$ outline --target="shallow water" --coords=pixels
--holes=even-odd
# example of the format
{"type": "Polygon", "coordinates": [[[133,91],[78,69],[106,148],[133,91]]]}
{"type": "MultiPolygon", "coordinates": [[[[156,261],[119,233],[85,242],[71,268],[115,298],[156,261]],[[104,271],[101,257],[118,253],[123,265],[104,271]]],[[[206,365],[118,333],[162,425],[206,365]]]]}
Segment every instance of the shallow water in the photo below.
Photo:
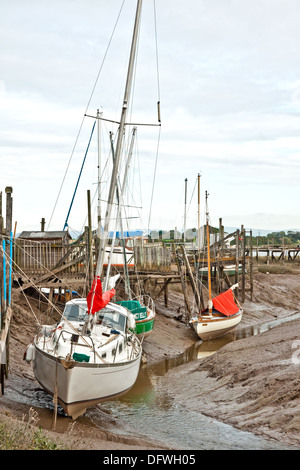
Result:
{"type": "Polygon", "coordinates": [[[263,323],[254,327],[248,327],[209,342],[199,342],[185,351],[185,353],[172,359],[166,359],[158,364],[149,367],[141,368],[138,379],[134,387],[125,395],[116,400],[103,404],[104,408],[117,415],[121,415],[123,420],[128,424],[128,434],[141,433],[145,438],[159,440],[167,446],[173,446],[180,449],[205,450],[273,450],[293,449],[275,441],[262,438],[251,433],[242,431],[197,412],[192,411],[174,402],[168,395],[168,391],[161,378],[169,369],[196,359],[201,359],[213,353],[229,342],[262,333],[281,324],[300,318],[300,311],[287,317],[263,323]]]}
{"type": "MultiPolygon", "coordinates": [[[[168,393],[168,384],[163,378],[167,371],[192,360],[199,360],[213,353],[229,342],[263,332],[283,323],[300,317],[300,312],[291,316],[265,323],[259,326],[245,328],[237,332],[209,342],[197,342],[182,354],[173,358],[168,358],[156,364],[141,367],[138,378],[134,386],[128,393],[117,399],[103,403],[101,408],[111,413],[125,425],[121,429],[113,427],[112,431],[122,433],[127,436],[141,437],[145,440],[160,442],[169,447],[185,450],[271,450],[295,449],[292,447],[284,446],[272,440],[268,440],[250,433],[241,431],[197,412],[191,411],[175,402],[168,393]]],[[[54,409],[52,398],[39,388],[37,382],[28,379],[10,376],[5,389],[5,396],[11,400],[40,408],[54,409]]],[[[91,424],[101,426],[101,416],[96,407],[86,412],[85,420],[91,420],[91,424]],[[100,417],[95,416],[98,412],[100,417]]]]}
{"type": "Polygon", "coordinates": [[[146,439],[158,441],[167,446],[183,450],[283,450],[289,448],[272,440],[268,440],[248,432],[244,432],[200,413],[189,410],[175,402],[168,394],[167,384],[162,379],[163,375],[171,368],[193,359],[204,357],[211,354],[229,341],[235,340],[232,336],[205,343],[200,343],[190,348],[182,355],[170,360],[166,360],[153,366],[142,368],[135,386],[125,395],[115,400],[104,403],[101,407],[120,417],[127,426],[126,435],[141,435],[146,439]]]}

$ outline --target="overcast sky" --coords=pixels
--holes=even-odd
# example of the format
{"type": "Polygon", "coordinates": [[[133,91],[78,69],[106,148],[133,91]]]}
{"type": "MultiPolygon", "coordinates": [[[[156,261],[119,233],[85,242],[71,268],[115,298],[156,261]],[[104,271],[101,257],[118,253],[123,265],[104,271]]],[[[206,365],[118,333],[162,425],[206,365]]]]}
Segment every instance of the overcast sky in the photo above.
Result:
{"type": "MultiPolygon", "coordinates": [[[[133,166],[140,180],[136,184],[142,199],[141,220],[136,220],[137,228],[147,228],[154,173],[155,179],[150,226],[163,229],[182,228],[184,221],[184,184],[187,177],[187,227],[197,226],[197,174],[201,173],[201,222],[204,216],[205,190],[209,193],[209,210],[212,223],[216,225],[221,217],[225,226],[275,230],[300,229],[300,60],[300,2],[296,0],[160,0],[144,0],[132,109],[132,122],[157,123],[156,102],[161,101],[161,128],[139,126],[137,142],[138,154],[133,166]]],[[[105,118],[119,120],[136,4],[133,0],[90,0],[0,0],[0,126],[1,190],[13,185],[13,220],[17,222],[17,231],[40,228],[41,217],[45,217],[49,229],[62,230],[72,198],[94,120],[84,117],[85,112],[94,116],[99,107],[105,118]],[[112,38],[112,33],[121,9],[120,17],[112,38]]],[[[80,230],[86,219],[86,192],[95,193],[97,156],[95,132],[69,220],[70,227],[80,230]]],[[[103,136],[112,129],[105,123],[102,130],[103,136]]]]}

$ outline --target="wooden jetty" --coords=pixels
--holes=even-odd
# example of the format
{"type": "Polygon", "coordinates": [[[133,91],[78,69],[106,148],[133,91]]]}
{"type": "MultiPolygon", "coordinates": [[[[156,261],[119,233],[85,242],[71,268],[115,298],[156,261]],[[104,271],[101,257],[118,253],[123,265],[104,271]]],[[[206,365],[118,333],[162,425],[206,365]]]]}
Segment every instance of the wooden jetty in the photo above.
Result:
{"type": "MultiPolygon", "coordinates": [[[[0,247],[2,255],[0,264],[1,294],[0,312],[1,316],[0,347],[1,369],[0,380],[2,393],[4,393],[4,381],[8,373],[8,341],[12,316],[11,299],[12,282],[20,290],[25,291],[33,286],[39,290],[49,288],[49,301],[53,299],[55,289],[58,291],[63,302],[72,297],[72,289],[75,284],[79,295],[85,296],[90,288],[94,274],[99,244],[96,232],[92,231],[90,223],[76,240],[71,239],[67,231],[59,232],[48,232],[44,230],[45,222],[42,218],[41,231],[22,232],[17,238],[12,232],[12,188],[8,186],[5,190],[6,196],[6,220],[2,215],[2,193],[0,193],[0,247]]],[[[133,244],[134,266],[128,267],[127,274],[132,291],[138,294],[151,294],[154,301],[163,296],[165,306],[169,307],[169,287],[174,283],[181,285],[185,306],[185,314],[187,322],[191,316],[193,308],[199,310],[206,308],[203,290],[206,281],[201,277],[200,266],[207,266],[207,249],[189,245],[185,239],[169,239],[166,244],[163,239],[155,240],[140,237],[135,239],[133,244]],[[195,300],[193,307],[187,289],[192,289],[195,300]]],[[[250,293],[250,300],[253,300],[253,261],[266,254],[267,263],[287,260],[294,261],[297,257],[300,250],[300,246],[259,246],[253,247],[251,230],[247,232],[243,227],[230,234],[224,234],[224,228],[220,218],[218,236],[210,247],[212,277],[216,294],[238,282],[239,286],[234,293],[240,302],[244,303],[246,291],[250,293]],[[225,268],[229,265],[234,266],[234,272],[228,275],[225,268]]],[[[111,274],[121,270],[120,266],[112,269],[111,274]]],[[[119,282],[125,284],[125,271],[119,282]]]]}
{"type": "Polygon", "coordinates": [[[253,249],[255,253],[256,260],[258,261],[260,256],[264,256],[266,259],[266,263],[281,261],[284,262],[285,260],[290,261],[295,261],[298,256],[300,249],[299,245],[293,246],[285,246],[284,243],[281,246],[277,245],[273,245],[271,244],[262,246],[258,246],[253,249]]]}

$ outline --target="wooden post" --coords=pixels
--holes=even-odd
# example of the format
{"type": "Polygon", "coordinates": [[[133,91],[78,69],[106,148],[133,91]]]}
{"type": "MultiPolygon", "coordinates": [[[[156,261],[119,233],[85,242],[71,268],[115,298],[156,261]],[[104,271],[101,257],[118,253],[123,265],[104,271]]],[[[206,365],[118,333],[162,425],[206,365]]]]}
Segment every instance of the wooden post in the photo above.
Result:
{"type": "MultiPolygon", "coordinates": [[[[4,321],[4,312],[5,310],[3,292],[4,285],[3,278],[3,260],[1,256],[0,258],[0,296],[1,294],[0,301],[0,330],[2,329],[4,321]]],[[[2,211],[2,193],[1,191],[0,200],[0,251],[2,247],[2,243],[4,232],[3,222],[2,211]]]]}
{"type": "Polygon", "coordinates": [[[200,174],[198,174],[198,260],[200,257],[200,174]]]}
{"type": "Polygon", "coordinates": [[[7,196],[6,197],[6,236],[9,237],[12,230],[12,207],[13,203],[11,193],[12,195],[13,190],[12,187],[6,187],[5,190],[7,196]]]}
{"type": "Polygon", "coordinates": [[[250,230],[250,293],[251,301],[253,301],[253,245],[252,230],[250,230]]]}
{"type": "MultiPolygon", "coordinates": [[[[239,231],[237,228],[236,235],[236,243],[235,262],[235,283],[238,284],[239,282],[239,242],[239,231]]],[[[237,299],[238,297],[238,289],[235,289],[235,293],[237,299]]]]}
{"type": "Polygon", "coordinates": [[[1,320],[0,327],[1,325],[0,346],[0,373],[1,393],[4,394],[4,378],[8,376],[9,352],[10,323],[12,314],[10,304],[10,295],[11,275],[9,267],[11,264],[10,258],[11,254],[10,245],[6,240],[10,240],[12,231],[12,199],[11,195],[13,191],[11,187],[5,187],[6,197],[6,229],[3,228],[2,207],[2,195],[1,198],[1,224],[0,239],[3,255],[0,263],[1,265],[0,271],[1,279],[1,320]]]}
{"type": "Polygon", "coordinates": [[[243,225],[241,226],[242,244],[242,302],[246,301],[245,300],[245,230],[243,225]]]}
{"type": "Polygon", "coordinates": [[[187,324],[191,316],[191,309],[188,296],[184,279],[180,263],[180,261],[175,247],[175,255],[178,271],[179,274],[182,287],[185,303],[187,313],[186,318],[186,319],[187,324]]]}
{"type": "Polygon", "coordinates": [[[0,236],[2,236],[4,227],[2,226],[4,225],[2,211],[2,190],[0,193],[0,236]]]}
{"type": "Polygon", "coordinates": [[[185,180],[185,196],[184,213],[184,232],[183,237],[184,247],[186,243],[186,220],[187,202],[187,177],[185,180]]]}
{"type": "Polygon", "coordinates": [[[92,231],[91,210],[90,189],[87,192],[88,213],[88,244],[87,246],[89,266],[88,272],[89,274],[89,286],[91,287],[93,276],[93,266],[92,245],[92,231]]]}
{"type": "Polygon", "coordinates": [[[201,299],[195,280],[186,254],[185,250],[183,246],[180,247],[184,258],[185,264],[187,271],[191,284],[195,297],[197,305],[200,310],[201,306],[201,299]]]}
{"type": "Polygon", "coordinates": [[[165,307],[168,308],[168,282],[169,284],[168,280],[165,280],[164,283],[164,297],[165,307]]]}
{"type": "Polygon", "coordinates": [[[89,230],[88,226],[85,226],[85,259],[87,274],[88,272],[86,283],[84,284],[86,284],[85,288],[86,292],[88,292],[90,287],[91,287],[90,280],[90,268],[89,249],[89,230]]]}

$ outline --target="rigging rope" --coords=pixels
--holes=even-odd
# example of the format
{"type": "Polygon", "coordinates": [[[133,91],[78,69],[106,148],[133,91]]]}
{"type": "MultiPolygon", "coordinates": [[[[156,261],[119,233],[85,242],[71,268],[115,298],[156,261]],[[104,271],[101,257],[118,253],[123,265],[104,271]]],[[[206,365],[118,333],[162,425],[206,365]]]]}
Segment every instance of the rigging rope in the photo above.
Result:
{"type": "Polygon", "coordinates": [[[105,61],[115,32],[116,27],[118,23],[123,7],[125,0],[122,3],[111,35],[103,58],[101,63],[99,69],[97,76],[84,113],[75,141],[67,166],[58,194],[48,225],[47,230],[49,230],[50,225],[57,205],[69,168],[70,164],[72,160],[77,143],[82,129],[86,114],[95,91],[96,86],[105,61]]]}
{"type": "Polygon", "coordinates": [[[88,144],[85,154],[80,171],[78,178],[73,195],[69,209],[66,219],[63,229],[63,232],[67,226],[68,228],[68,220],[71,210],[74,200],[77,190],[81,176],[82,172],[85,162],[86,158],[89,148],[92,137],[94,130],[96,122],[96,120],[93,125],[92,130],[88,144]]]}
{"type": "MultiPolygon", "coordinates": [[[[159,107],[160,101],[160,91],[159,76],[158,55],[158,50],[157,31],[156,10],[156,4],[155,0],[153,1],[154,11],[154,17],[155,35],[156,57],[157,78],[158,96],[158,103],[159,108],[158,110],[159,114],[158,118],[160,123],[160,105],[159,107]]],[[[153,182],[151,195],[150,206],[148,222],[148,232],[149,234],[150,227],[150,223],[152,210],[153,198],[156,175],[157,168],[158,154],[160,141],[161,131],[161,125],[159,128],[159,134],[158,138],[156,154],[154,170],[153,182]]]]}

